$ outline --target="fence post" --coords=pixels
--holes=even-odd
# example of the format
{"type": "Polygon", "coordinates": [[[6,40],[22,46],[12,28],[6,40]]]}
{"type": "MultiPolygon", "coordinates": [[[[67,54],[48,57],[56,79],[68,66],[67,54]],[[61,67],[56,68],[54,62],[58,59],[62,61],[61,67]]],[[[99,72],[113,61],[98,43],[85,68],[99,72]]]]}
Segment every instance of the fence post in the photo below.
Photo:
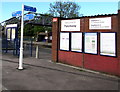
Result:
{"type": "Polygon", "coordinates": [[[16,42],[14,38],[13,43],[13,55],[15,55],[16,46],[16,42]]]}
{"type": "Polygon", "coordinates": [[[36,57],[38,60],[39,56],[39,45],[36,45],[36,57]]]}
{"type": "Polygon", "coordinates": [[[6,33],[5,44],[5,51],[6,49],[5,53],[7,53],[8,47],[7,35],[7,30],[6,28],[6,33]]]}
{"type": "Polygon", "coordinates": [[[31,58],[32,56],[32,37],[31,40],[31,53],[30,51],[31,54],[31,58]]]}

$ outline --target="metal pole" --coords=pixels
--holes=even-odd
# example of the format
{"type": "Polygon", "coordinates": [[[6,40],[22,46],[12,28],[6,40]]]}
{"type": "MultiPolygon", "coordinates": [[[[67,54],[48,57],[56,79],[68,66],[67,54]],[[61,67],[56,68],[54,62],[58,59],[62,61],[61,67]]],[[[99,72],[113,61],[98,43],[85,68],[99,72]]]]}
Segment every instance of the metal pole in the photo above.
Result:
{"type": "Polygon", "coordinates": [[[32,37],[31,40],[31,46],[30,44],[31,49],[30,54],[31,52],[31,58],[32,56],[32,37]]]}
{"type": "Polygon", "coordinates": [[[6,33],[5,44],[6,52],[7,54],[8,46],[7,36],[8,32],[7,34],[7,30],[6,28],[6,33]]]}
{"type": "Polygon", "coordinates": [[[39,45],[36,45],[36,57],[38,60],[39,56],[39,45]]]}
{"type": "Polygon", "coordinates": [[[23,35],[24,23],[24,19],[23,21],[24,15],[24,5],[22,3],[22,12],[21,25],[21,37],[20,48],[20,52],[19,61],[19,65],[18,69],[23,69],[23,35]]]}

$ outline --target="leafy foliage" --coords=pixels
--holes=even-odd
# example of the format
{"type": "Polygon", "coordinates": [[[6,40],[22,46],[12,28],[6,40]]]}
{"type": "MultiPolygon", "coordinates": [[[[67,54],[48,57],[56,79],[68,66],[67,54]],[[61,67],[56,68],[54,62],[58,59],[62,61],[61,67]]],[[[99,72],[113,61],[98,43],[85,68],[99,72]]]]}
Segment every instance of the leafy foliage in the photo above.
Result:
{"type": "Polygon", "coordinates": [[[37,33],[41,32],[45,32],[46,31],[51,32],[51,27],[37,26],[33,25],[35,26],[28,24],[26,26],[25,24],[24,31],[24,36],[36,36],[37,34],[37,33]]]}
{"type": "Polygon", "coordinates": [[[50,14],[51,14],[55,17],[63,17],[68,18],[79,17],[79,12],[80,6],[74,2],[68,2],[70,1],[66,2],[59,2],[61,1],[58,2],[50,3],[50,7],[49,10],[50,14]]]}

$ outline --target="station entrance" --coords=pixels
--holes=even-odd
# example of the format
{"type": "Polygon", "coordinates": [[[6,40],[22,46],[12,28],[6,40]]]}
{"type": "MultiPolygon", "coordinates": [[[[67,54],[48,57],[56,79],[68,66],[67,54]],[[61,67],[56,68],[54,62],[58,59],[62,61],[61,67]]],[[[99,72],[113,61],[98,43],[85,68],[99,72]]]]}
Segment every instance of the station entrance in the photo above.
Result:
{"type": "MultiPolygon", "coordinates": [[[[37,18],[31,21],[25,22],[32,25],[47,26],[51,26],[52,28],[52,48],[51,50],[43,49],[41,48],[39,44],[46,45],[48,46],[48,43],[42,43],[31,40],[24,45],[24,52],[31,53],[31,56],[35,56],[37,58],[43,58],[43,56],[46,56],[45,59],[48,55],[45,53],[47,52],[51,53],[51,51],[52,50],[52,61],[56,62],[60,62],[63,63],[82,68],[98,71],[116,75],[120,75],[120,51],[119,46],[120,41],[118,40],[120,37],[119,24],[120,20],[120,11],[118,11],[118,14],[101,15],[95,16],[88,16],[77,18],[55,18],[41,15],[37,18]],[[28,52],[27,52],[25,48],[30,48],[28,52]],[[40,54],[39,51],[43,51],[44,53],[40,54]]],[[[19,38],[16,31],[14,31],[18,29],[13,27],[11,28],[10,29],[8,25],[8,28],[6,28],[5,36],[6,40],[2,42],[5,43],[5,47],[3,43],[3,51],[7,53],[8,49],[12,49],[14,54],[19,54],[19,42],[20,44],[19,38]],[[11,47],[9,47],[9,44],[11,44],[11,47]]]]}
{"type": "MultiPolygon", "coordinates": [[[[28,57],[29,56],[39,58],[39,57],[42,58],[46,56],[47,58],[51,59],[51,41],[49,41],[50,37],[51,35],[52,37],[51,33],[49,34],[48,32],[46,33],[47,30],[43,30],[46,31],[42,33],[42,36],[40,32],[38,35],[40,37],[36,38],[38,37],[30,37],[30,36],[26,38],[27,37],[23,37],[24,54],[24,57],[28,57]],[[46,54],[43,55],[42,55],[40,51],[42,51],[42,52],[46,54]],[[45,49],[45,47],[47,47],[50,49],[45,49]],[[46,55],[47,52],[50,55],[46,55]],[[42,39],[39,38],[43,37],[42,38],[42,39]]],[[[2,36],[2,52],[5,53],[9,53],[9,52],[16,56],[19,56],[20,50],[20,31],[21,25],[20,27],[21,21],[19,19],[21,18],[19,17],[15,18],[15,17],[10,19],[6,21],[3,22],[7,23],[7,24],[5,28],[4,33],[2,36]]],[[[51,16],[40,14],[35,13],[36,17],[35,15],[34,19],[27,21],[29,20],[26,20],[24,21],[24,25],[31,25],[32,27],[36,26],[40,26],[45,28],[46,27],[50,27],[52,30],[52,16],[51,16]]]]}
{"type": "Polygon", "coordinates": [[[14,55],[18,55],[19,53],[19,44],[20,46],[19,42],[18,33],[18,28],[17,24],[9,24],[11,25],[6,25],[6,27],[3,35],[2,36],[2,48],[3,52],[7,53],[7,52],[11,51],[10,52],[12,51],[14,55]]]}

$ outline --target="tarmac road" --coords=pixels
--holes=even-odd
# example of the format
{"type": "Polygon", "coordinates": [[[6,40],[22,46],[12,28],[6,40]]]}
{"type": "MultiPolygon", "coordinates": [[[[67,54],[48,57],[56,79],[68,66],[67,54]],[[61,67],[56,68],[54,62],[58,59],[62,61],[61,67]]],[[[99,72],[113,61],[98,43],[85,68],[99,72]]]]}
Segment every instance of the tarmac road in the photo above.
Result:
{"type": "Polygon", "coordinates": [[[41,46],[40,51],[40,57],[41,58],[37,59],[34,57],[25,56],[24,59],[24,70],[20,70],[16,69],[18,66],[18,58],[9,53],[7,54],[3,54],[2,57],[3,69],[2,76],[2,85],[8,90],[109,90],[107,91],[113,90],[113,92],[116,90],[120,89],[120,82],[118,77],[109,75],[97,74],[83,71],[79,70],[69,67],[59,64],[51,62],[50,58],[51,56],[51,49],[49,48],[42,48],[41,46]]]}

